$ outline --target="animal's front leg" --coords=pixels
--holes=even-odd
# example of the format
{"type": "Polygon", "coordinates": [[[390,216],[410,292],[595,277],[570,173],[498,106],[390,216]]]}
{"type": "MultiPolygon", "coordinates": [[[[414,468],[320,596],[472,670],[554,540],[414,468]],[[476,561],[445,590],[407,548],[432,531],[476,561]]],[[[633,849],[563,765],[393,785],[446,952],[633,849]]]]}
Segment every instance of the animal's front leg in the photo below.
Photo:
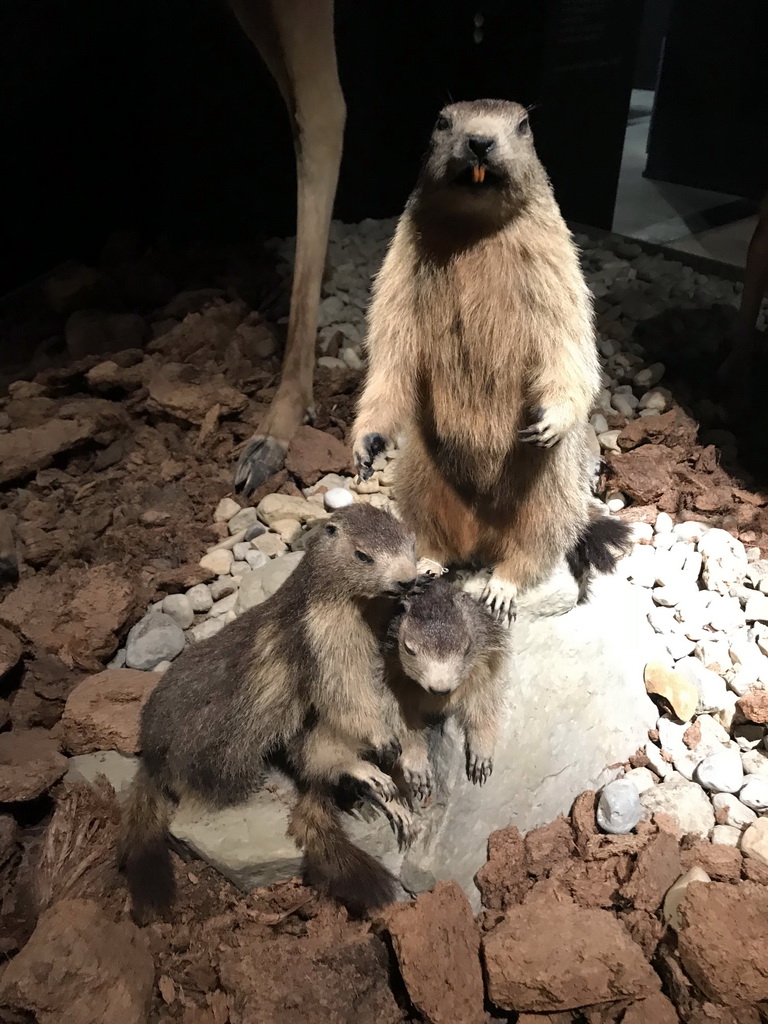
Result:
{"type": "Polygon", "coordinates": [[[571,403],[562,403],[548,406],[540,405],[532,410],[529,425],[518,431],[518,439],[524,443],[545,449],[549,449],[555,446],[576,423],[574,409],[571,403]]]}
{"type": "Polygon", "coordinates": [[[485,586],[481,599],[485,604],[492,615],[505,627],[509,627],[516,617],[516,602],[519,588],[517,584],[505,574],[505,566],[501,565],[495,569],[485,586]]]}
{"type": "Polygon", "coordinates": [[[403,742],[403,748],[399,763],[404,779],[414,800],[422,802],[431,796],[433,788],[433,779],[429,756],[428,736],[425,730],[409,730],[403,742]]]}

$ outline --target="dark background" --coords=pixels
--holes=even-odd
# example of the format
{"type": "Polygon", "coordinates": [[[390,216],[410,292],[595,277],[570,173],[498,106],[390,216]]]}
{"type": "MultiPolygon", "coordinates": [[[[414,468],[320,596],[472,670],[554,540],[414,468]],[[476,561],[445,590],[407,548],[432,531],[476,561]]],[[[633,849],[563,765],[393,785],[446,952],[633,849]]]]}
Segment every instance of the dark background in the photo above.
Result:
{"type": "MultiPolygon", "coordinates": [[[[5,186],[0,294],[69,258],[92,259],[110,232],[127,227],[180,242],[248,239],[294,232],[294,167],[290,131],[282,102],[259,57],[222,0],[6,0],[0,8],[0,170],[5,186]]],[[[568,219],[610,228],[631,86],[644,85],[655,73],[669,6],[678,36],[689,33],[699,48],[712,46],[714,35],[706,9],[725,6],[706,0],[646,0],[642,29],[643,0],[337,0],[337,48],[349,119],[335,216],[347,221],[398,214],[414,180],[425,142],[439,106],[452,99],[499,96],[537,104],[531,116],[538,148],[568,219]],[[473,40],[476,14],[482,15],[482,42],[473,40]]],[[[719,147],[702,143],[707,128],[713,139],[744,131],[745,113],[717,114],[711,89],[703,90],[710,66],[685,57],[686,42],[667,43],[677,56],[661,85],[653,161],[661,177],[681,182],[694,165],[701,184],[719,147]]],[[[763,0],[739,0],[727,59],[737,54],[739,33],[751,29],[763,0]]],[[[743,90],[765,75],[764,34],[750,71],[741,69],[743,90]]],[[[749,164],[751,140],[714,160],[721,179],[733,154],[749,164]]],[[[716,84],[728,96],[728,75],[722,70],[716,84]]]]}

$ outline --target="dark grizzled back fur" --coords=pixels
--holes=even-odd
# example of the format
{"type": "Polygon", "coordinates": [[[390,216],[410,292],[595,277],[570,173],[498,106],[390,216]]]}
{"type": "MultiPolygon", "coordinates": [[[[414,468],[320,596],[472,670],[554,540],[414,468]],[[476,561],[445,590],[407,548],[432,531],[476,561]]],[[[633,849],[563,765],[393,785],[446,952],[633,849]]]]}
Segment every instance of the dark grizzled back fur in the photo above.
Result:
{"type": "Polygon", "coordinates": [[[504,650],[506,632],[474,597],[447,581],[439,578],[422,585],[407,598],[400,612],[392,620],[388,633],[387,649],[396,648],[399,631],[405,617],[418,628],[420,636],[436,654],[443,656],[453,653],[464,654],[469,643],[476,653],[504,650]]]}

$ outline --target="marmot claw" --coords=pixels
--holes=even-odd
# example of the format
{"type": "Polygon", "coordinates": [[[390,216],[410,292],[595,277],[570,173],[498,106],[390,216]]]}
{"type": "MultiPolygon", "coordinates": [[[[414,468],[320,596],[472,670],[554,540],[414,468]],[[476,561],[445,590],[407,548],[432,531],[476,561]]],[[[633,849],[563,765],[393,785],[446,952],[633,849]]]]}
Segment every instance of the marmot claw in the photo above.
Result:
{"type": "Polygon", "coordinates": [[[373,462],[377,456],[385,452],[388,441],[381,433],[368,433],[356,444],[354,454],[355,467],[361,481],[369,480],[373,473],[373,462]]]}
{"type": "Polygon", "coordinates": [[[467,753],[467,763],[466,770],[468,779],[474,784],[482,786],[487,782],[491,775],[493,770],[493,763],[492,758],[483,758],[469,750],[467,753]]]}
{"type": "Polygon", "coordinates": [[[532,416],[533,421],[529,426],[518,431],[518,439],[524,443],[547,449],[554,447],[562,438],[564,432],[556,409],[546,410],[542,407],[538,407],[533,411],[532,416]]]}
{"type": "Polygon", "coordinates": [[[396,737],[392,737],[384,744],[378,747],[372,747],[371,760],[383,771],[388,773],[392,770],[402,754],[402,747],[400,742],[396,737]]]}

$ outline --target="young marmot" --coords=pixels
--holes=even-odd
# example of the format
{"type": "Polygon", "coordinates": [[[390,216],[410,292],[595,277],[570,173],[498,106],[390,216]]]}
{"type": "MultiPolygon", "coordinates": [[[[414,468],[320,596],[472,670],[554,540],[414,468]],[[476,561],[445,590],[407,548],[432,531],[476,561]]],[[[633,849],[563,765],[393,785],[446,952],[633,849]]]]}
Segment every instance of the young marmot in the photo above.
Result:
{"type": "MultiPolygon", "coordinates": [[[[401,796],[423,801],[431,794],[433,782],[429,756],[430,728],[453,715],[463,730],[466,747],[466,771],[471,782],[483,784],[492,773],[492,758],[505,698],[506,631],[474,597],[441,579],[407,595],[382,636],[388,695],[385,714],[403,749],[397,764],[407,791],[401,796]]],[[[369,798],[347,767],[365,755],[363,749],[346,738],[335,736],[322,726],[301,733],[290,754],[300,795],[292,811],[289,831],[305,854],[303,872],[306,883],[342,901],[354,913],[380,906],[392,900],[398,883],[384,867],[349,841],[343,828],[339,808],[339,796],[349,804],[369,798]],[[335,792],[307,781],[321,762],[335,765],[335,792]]],[[[403,847],[410,843],[416,831],[413,816],[401,799],[376,800],[373,805],[387,815],[403,847]]]]}
{"type": "MultiPolygon", "coordinates": [[[[173,874],[165,837],[173,804],[186,794],[211,807],[231,806],[246,800],[260,784],[267,758],[287,750],[310,724],[325,728],[386,768],[394,764],[401,747],[385,715],[384,661],[370,617],[382,595],[401,596],[416,580],[414,537],[393,515],[360,503],[336,512],[309,541],[304,557],[282,587],[267,602],[250,609],[211,638],[184,651],[159,682],[142,711],[140,730],[141,765],[127,806],[119,855],[127,874],[137,920],[146,920],[152,911],[166,912],[173,900],[173,874]]],[[[399,796],[396,785],[380,767],[359,757],[343,762],[308,758],[305,768],[312,781],[334,786],[344,774],[353,776],[370,797],[386,805],[399,796]]]]}
{"type": "Polygon", "coordinates": [[[369,372],[353,432],[354,457],[361,478],[370,477],[373,459],[400,433],[405,440],[397,462],[396,497],[404,521],[417,532],[417,555],[442,565],[479,563],[494,568],[482,597],[501,620],[512,620],[516,594],[540,582],[591,531],[585,550],[626,543],[626,526],[591,518],[586,423],[600,383],[591,298],[581,271],[577,250],[535,151],[526,109],[515,103],[494,99],[448,105],[439,115],[417,186],[408,202],[375,285],[368,327],[369,372]]]}

